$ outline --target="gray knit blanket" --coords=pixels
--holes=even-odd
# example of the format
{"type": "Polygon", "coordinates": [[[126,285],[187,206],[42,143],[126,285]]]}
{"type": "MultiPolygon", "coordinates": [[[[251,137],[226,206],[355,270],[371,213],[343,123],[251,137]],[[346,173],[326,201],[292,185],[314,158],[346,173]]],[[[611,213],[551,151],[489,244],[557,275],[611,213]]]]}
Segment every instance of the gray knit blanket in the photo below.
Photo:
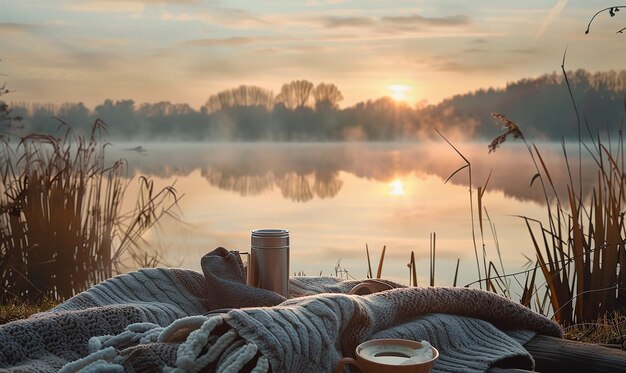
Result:
{"type": "Polygon", "coordinates": [[[354,349],[361,342],[376,338],[402,338],[428,341],[439,350],[440,356],[433,368],[432,372],[483,372],[493,366],[533,370],[534,360],[522,346],[538,333],[562,337],[562,330],[556,323],[504,297],[478,289],[437,287],[407,287],[387,281],[394,289],[366,295],[348,295],[349,291],[360,281],[346,281],[331,277],[291,277],[289,300],[273,292],[246,286],[239,257],[220,247],[202,259],[203,273],[178,269],[144,269],[115,277],[103,282],[48,311],[0,326],[0,370],[26,372],[30,371],[95,372],[183,372],[206,371],[229,372],[333,372],[341,356],[354,356],[354,349]]]}

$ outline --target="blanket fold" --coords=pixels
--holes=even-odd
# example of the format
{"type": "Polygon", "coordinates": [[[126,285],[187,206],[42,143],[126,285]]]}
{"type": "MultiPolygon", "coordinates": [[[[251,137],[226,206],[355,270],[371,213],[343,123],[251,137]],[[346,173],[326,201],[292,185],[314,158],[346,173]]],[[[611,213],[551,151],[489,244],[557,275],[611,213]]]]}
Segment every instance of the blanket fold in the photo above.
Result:
{"type": "Polygon", "coordinates": [[[231,252],[222,247],[219,247],[201,258],[201,266],[204,274],[207,287],[221,296],[207,299],[209,309],[236,308],[260,306],[273,306],[281,303],[286,299],[278,293],[263,289],[255,288],[247,285],[242,263],[240,257],[237,252],[231,252]]]}
{"type": "Polygon", "coordinates": [[[168,372],[211,371],[226,372],[331,372],[341,356],[353,356],[356,345],[372,338],[404,338],[429,341],[441,352],[432,372],[483,371],[494,365],[532,369],[535,361],[522,346],[537,333],[561,337],[562,331],[556,323],[504,297],[481,290],[462,288],[410,288],[385,280],[393,289],[367,295],[349,295],[350,290],[360,281],[346,281],[331,277],[290,277],[290,297],[286,300],[277,293],[246,286],[240,256],[220,247],[201,259],[203,274],[193,271],[177,269],[144,269],[112,278],[76,296],[47,312],[0,326],[0,369],[11,371],[120,371],[143,372],[162,370],[168,372]],[[225,309],[217,314],[206,313],[217,309],[225,309]]]}

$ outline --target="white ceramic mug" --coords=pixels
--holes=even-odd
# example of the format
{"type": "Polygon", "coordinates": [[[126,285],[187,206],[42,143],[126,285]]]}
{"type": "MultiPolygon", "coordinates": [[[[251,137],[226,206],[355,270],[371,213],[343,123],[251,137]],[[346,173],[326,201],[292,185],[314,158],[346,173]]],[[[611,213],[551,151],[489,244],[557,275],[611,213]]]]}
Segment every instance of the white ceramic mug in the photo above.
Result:
{"type": "Polygon", "coordinates": [[[412,357],[410,352],[422,348],[422,343],[410,340],[400,339],[377,339],[364,342],[357,346],[355,352],[356,359],[345,357],[339,360],[336,371],[336,373],[344,373],[345,366],[350,364],[355,366],[365,373],[428,373],[439,356],[439,353],[436,348],[432,347],[432,357],[430,360],[407,364],[402,364],[412,357]]]}

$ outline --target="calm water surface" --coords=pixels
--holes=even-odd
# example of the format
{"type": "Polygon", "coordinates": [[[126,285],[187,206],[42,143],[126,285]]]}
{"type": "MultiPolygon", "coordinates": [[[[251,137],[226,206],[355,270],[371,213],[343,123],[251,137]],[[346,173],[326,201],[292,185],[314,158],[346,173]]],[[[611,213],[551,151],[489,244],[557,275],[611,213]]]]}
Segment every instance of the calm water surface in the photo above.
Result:
{"type": "MultiPolygon", "coordinates": [[[[116,144],[110,157],[122,157],[128,160],[131,175],[150,175],[159,187],[174,183],[179,193],[184,194],[180,206],[184,223],[167,221],[145,237],[174,265],[199,270],[200,257],[219,245],[232,250],[249,250],[250,230],[261,228],[284,228],[291,232],[291,271],[311,275],[334,274],[338,261],[353,277],[364,278],[367,271],[365,247],[369,246],[374,272],[383,245],[388,246],[382,276],[408,283],[410,251],[416,254],[419,284],[428,283],[430,233],[436,232],[436,285],[452,284],[457,259],[460,259],[459,285],[463,285],[478,278],[472,241],[467,168],[445,183],[446,179],[465,163],[448,145],[439,143],[361,144],[281,144],[150,143],[146,144],[116,144]],[[144,152],[127,150],[142,145],[144,152]]],[[[517,214],[541,219],[546,216],[538,183],[530,187],[530,181],[535,173],[527,149],[517,144],[507,144],[495,154],[487,154],[487,143],[455,144],[471,162],[477,245],[482,253],[482,241],[488,258],[501,266],[496,252],[499,247],[505,272],[518,271],[526,262],[525,255],[534,259],[534,250],[524,222],[517,214]],[[491,173],[482,202],[489,219],[484,215],[482,240],[478,222],[476,192],[478,186],[484,186],[491,173]]],[[[559,146],[545,144],[540,147],[556,185],[563,185],[567,178],[559,146]]]]}

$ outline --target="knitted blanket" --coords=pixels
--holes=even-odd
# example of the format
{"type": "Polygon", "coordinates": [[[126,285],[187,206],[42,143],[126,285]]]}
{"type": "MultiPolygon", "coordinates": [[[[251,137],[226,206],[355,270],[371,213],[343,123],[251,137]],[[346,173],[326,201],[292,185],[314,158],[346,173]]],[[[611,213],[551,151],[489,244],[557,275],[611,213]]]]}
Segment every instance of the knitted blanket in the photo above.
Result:
{"type": "Polygon", "coordinates": [[[403,338],[428,341],[439,350],[440,356],[433,368],[432,372],[484,371],[493,366],[533,369],[535,361],[522,346],[537,333],[561,337],[562,331],[557,324],[504,297],[481,290],[464,288],[410,288],[387,281],[394,289],[367,295],[348,295],[349,291],[360,281],[344,281],[331,277],[291,277],[290,296],[286,299],[275,293],[246,286],[239,257],[219,247],[201,260],[204,274],[182,269],[144,269],[112,278],[74,297],[49,311],[0,326],[0,368],[9,371],[118,372],[149,371],[186,372],[199,371],[238,372],[332,372],[341,356],[354,356],[354,349],[361,342],[376,338],[403,338]]]}

